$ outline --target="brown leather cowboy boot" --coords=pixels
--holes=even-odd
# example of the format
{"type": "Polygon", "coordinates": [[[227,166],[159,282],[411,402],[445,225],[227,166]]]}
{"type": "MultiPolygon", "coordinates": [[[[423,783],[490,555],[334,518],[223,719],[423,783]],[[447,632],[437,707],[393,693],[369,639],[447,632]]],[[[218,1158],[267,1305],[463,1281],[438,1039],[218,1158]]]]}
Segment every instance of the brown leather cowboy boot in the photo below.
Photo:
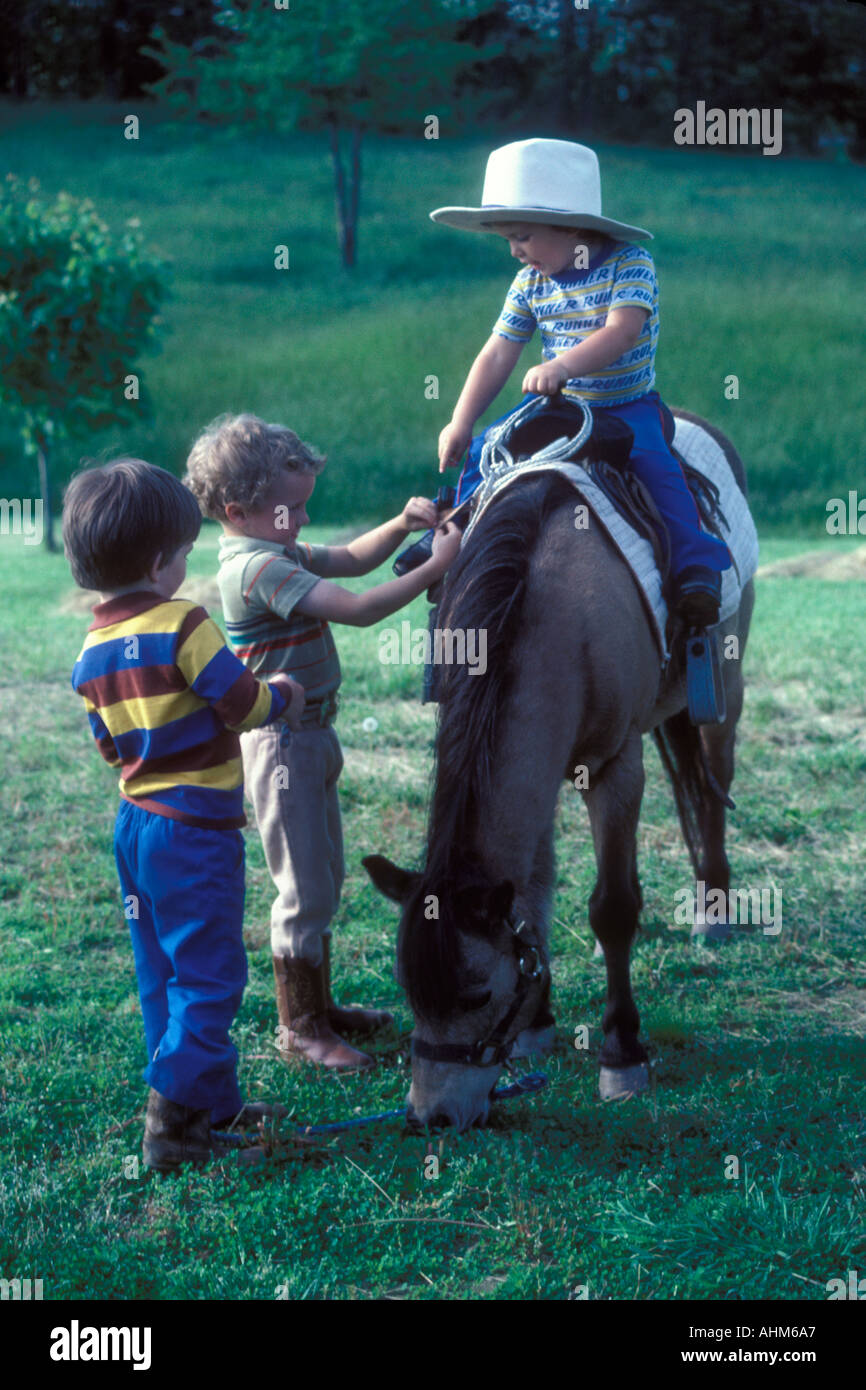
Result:
{"type": "Polygon", "coordinates": [[[162,1173],[174,1173],[186,1162],[200,1168],[212,1160],[230,1155],[245,1164],[263,1162],[265,1155],[262,1148],[242,1142],[229,1145],[219,1141],[210,1129],[210,1109],[194,1109],[172,1101],[151,1089],[149,1094],[143,1143],[144,1166],[162,1173]]]}
{"type": "Polygon", "coordinates": [[[352,1047],[335,1033],[328,1016],[328,995],[325,973],[325,958],[319,966],[313,966],[301,957],[273,956],[273,962],[281,1036],[279,1049],[285,1058],[290,1053],[303,1055],[308,1060],[332,1069],[344,1071],[367,1069],[375,1064],[370,1056],[352,1047]]]}
{"type": "Polygon", "coordinates": [[[383,1010],[339,1006],[333,1002],[331,991],[331,983],[330,936],[323,938],[323,961],[325,972],[325,979],[328,1019],[333,1029],[339,1033],[350,1032],[369,1034],[390,1024],[393,1020],[393,1015],[383,1010]]]}

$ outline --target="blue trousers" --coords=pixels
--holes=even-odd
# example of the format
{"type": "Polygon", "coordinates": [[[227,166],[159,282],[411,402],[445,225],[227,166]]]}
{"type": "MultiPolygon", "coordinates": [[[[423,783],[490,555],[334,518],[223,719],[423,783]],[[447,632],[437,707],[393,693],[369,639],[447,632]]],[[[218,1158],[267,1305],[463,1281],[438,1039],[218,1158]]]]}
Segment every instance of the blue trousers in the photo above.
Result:
{"type": "Polygon", "coordinates": [[[247,981],[247,963],[242,937],[244,898],[244,843],[240,830],[203,830],[121,801],[115,825],[115,856],[132,941],[149,1063],[143,1074],[148,1085],[172,1101],[196,1109],[210,1109],[212,1121],[236,1113],[242,1107],[237,1078],[237,1052],[228,1035],[247,981]]]}
{"type": "MultiPolygon", "coordinates": [[[[630,426],[635,435],[629,465],[650,492],[670,532],[672,579],[688,566],[701,565],[720,573],[731,565],[731,558],[726,545],[720,540],[701,531],[698,511],[687,485],[680,465],[665,442],[660,397],[654,390],[632,403],[610,407],[591,406],[593,414],[607,413],[616,416],[630,426]]],[[[480,468],[481,453],[487,430],[471,440],[458,485],[456,503],[461,502],[473,493],[481,481],[480,468]]],[[[525,395],[518,406],[492,423],[498,425],[515,413],[527,400],[538,399],[532,393],[525,395]]]]}

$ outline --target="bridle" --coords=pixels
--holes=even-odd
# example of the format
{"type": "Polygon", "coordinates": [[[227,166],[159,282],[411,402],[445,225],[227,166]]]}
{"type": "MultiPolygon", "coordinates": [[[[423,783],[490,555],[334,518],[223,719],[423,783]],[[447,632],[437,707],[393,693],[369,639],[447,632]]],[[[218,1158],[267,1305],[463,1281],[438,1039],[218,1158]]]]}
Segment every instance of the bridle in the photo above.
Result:
{"type": "Polygon", "coordinates": [[[532,983],[542,978],[547,968],[543,960],[540,945],[529,933],[524,920],[516,923],[511,915],[505,919],[511,933],[510,943],[517,963],[518,977],[513,996],[505,1013],[484,1038],[471,1044],[453,1043],[432,1044],[413,1036],[412,1043],[413,1055],[433,1062],[446,1062],[479,1067],[502,1066],[509,1055],[512,1044],[508,1039],[508,1032],[524,1003],[532,983]]]}

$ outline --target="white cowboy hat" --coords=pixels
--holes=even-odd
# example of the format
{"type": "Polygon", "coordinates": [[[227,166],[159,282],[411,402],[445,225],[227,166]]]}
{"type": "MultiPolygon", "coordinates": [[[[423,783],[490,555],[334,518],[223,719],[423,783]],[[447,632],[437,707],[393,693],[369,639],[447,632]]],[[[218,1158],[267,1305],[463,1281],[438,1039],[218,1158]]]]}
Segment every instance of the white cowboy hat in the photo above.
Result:
{"type": "Polygon", "coordinates": [[[498,222],[520,222],[579,227],[601,231],[618,240],[652,239],[652,234],[644,229],[601,216],[601,191],[598,158],[590,148],[568,141],[535,138],[512,143],[494,150],[488,158],[482,196],[482,206],[478,208],[446,207],[437,209],[430,214],[432,220],[464,230],[485,231],[498,222]]]}

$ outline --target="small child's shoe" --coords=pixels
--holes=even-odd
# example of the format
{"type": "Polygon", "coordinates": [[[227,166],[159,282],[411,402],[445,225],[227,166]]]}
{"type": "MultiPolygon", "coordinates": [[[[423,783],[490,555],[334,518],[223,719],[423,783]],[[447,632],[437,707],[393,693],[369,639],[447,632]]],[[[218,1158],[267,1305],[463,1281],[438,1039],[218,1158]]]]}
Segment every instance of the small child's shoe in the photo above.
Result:
{"type": "Polygon", "coordinates": [[[143,1143],[144,1166],[164,1174],[177,1172],[185,1164],[202,1167],[212,1160],[232,1154],[243,1164],[261,1162],[265,1159],[264,1150],[237,1136],[236,1140],[226,1141],[211,1130],[210,1109],[196,1109],[178,1104],[152,1089],[149,1094],[143,1143]]]}
{"type": "Polygon", "coordinates": [[[706,567],[695,565],[686,568],[679,573],[673,583],[673,611],[689,627],[699,629],[714,627],[719,621],[722,581],[719,573],[706,567]]]}

